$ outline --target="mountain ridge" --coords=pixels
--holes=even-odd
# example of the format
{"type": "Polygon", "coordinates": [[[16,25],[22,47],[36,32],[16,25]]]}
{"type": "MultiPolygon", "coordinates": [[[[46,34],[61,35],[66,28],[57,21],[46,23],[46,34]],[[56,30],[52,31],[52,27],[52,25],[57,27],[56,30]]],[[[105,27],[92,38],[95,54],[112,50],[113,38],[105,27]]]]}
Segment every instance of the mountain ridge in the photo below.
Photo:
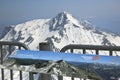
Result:
{"type": "Polygon", "coordinates": [[[51,49],[51,50],[56,51],[58,51],[63,47],[69,44],[82,44],[99,45],[106,45],[115,46],[120,45],[120,36],[113,33],[109,33],[98,29],[93,25],[91,23],[84,21],[80,21],[73,17],[72,14],[70,14],[66,12],[62,12],[60,13],[59,13],[54,17],[50,19],[38,19],[34,20],[19,24],[15,26],[9,31],[4,36],[1,40],[2,41],[12,41],[25,43],[27,45],[32,49],[34,50],[38,49],[38,44],[41,42],[47,41],[52,44],[51,49]],[[35,46],[34,48],[31,46],[35,46]]]}

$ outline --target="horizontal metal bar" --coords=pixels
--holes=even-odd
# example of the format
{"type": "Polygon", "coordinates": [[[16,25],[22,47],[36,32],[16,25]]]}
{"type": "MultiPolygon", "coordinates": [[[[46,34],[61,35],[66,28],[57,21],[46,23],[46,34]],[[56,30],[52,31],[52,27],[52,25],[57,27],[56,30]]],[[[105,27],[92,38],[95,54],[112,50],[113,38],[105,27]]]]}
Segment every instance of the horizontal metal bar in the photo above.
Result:
{"type": "Polygon", "coordinates": [[[60,52],[64,52],[68,50],[69,49],[82,49],[95,50],[107,50],[116,51],[120,51],[120,46],[108,46],[102,45],[104,46],[100,45],[80,45],[76,44],[78,45],[68,45],[64,47],[60,50],[60,52]]]}
{"type": "Polygon", "coordinates": [[[4,41],[0,41],[0,45],[7,45],[16,46],[20,46],[27,50],[29,49],[29,47],[22,43],[18,42],[14,42],[4,41]]]}

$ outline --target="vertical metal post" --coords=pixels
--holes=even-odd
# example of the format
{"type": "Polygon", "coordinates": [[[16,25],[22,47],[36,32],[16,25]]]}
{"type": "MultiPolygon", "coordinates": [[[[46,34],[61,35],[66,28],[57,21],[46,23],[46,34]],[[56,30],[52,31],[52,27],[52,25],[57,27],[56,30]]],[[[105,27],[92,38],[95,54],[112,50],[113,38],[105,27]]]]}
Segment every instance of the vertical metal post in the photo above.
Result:
{"type": "Polygon", "coordinates": [[[4,80],[4,69],[1,69],[1,79],[4,80]]]}
{"type": "Polygon", "coordinates": [[[74,80],[74,77],[71,77],[71,80],[74,80]]]}
{"type": "Polygon", "coordinates": [[[22,47],[18,46],[18,49],[21,50],[21,48],[22,47]]]}
{"type": "Polygon", "coordinates": [[[2,45],[0,45],[0,52],[1,58],[0,56],[1,60],[0,58],[1,61],[1,64],[3,64],[3,56],[2,49],[2,45]]]}
{"type": "Polygon", "coordinates": [[[10,46],[9,44],[9,56],[11,54],[12,50],[11,51],[12,47],[11,44],[10,46]]]}
{"type": "Polygon", "coordinates": [[[58,80],[63,80],[63,76],[58,76],[58,80]]]}
{"type": "MultiPolygon", "coordinates": [[[[13,80],[13,70],[10,70],[10,76],[11,80],[13,80]]],[[[12,46],[10,44],[9,46],[9,54],[11,54],[12,50],[12,46]]]]}
{"type": "Polygon", "coordinates": [[[22,71],[19,71],[20,76],[20,80],[22,80],[22,71]]]}
{"type": "Polygon", "coordinates": [[[29,72],[29,80],[34,80],[33,73],[31,72],[29,72]]]}
{"type": "Polygon", "coordinates": [[[86,49],[83,49],[83,54],[86,54],[86,49]]]}
{"type": "Polygon", "coordinates": [[[13,80],[13,70],[10,70],[10,76],[11,80],[13,80]]]}
{"type": "Polygon", "coordinates": [[[39,50],[47,51],[51,51],[50,48],[50,44],[47,42],[41,42],[43,43],[39,43],[39,50]]]}
{"type": "Polygon", "coordinates": [[[51,75],[47,74],[42,74],[44,73],[40,74],[40,80],[52,80],[51,77],[51,75]]]}
{"type": "Polygon", "coordinates": [[[70,52],[73,53],[73,49],[71,47],[70,52]]]}
{"type": "MultiPolygon", "coordinates": [[[[0,58],[1,64],[3,64],[3,56],[2,49],[2,45],[0,45],[0,50],[1,58],[0,56],[1,60],[0,58]]],[[[4,69],[1,69],[1,76],[2,80],[4,80],[4,69]]]]}
{"type": "MultiPolygon", "coordinates": [[[[83,49],[83,54],[86,54],[86,49],[83,49]]],[[[85,78],[84,80],[86,80],[85,78]]]]}
{"type": "Polygon", "coordinates": [[[99,50],[94,50],[96,51],[96,55],[99,55],[99,50]]]}
{"type": "Polygon", "coordinates": [[[111,56],[113,55],[111,49],[109,52],[110,57],[111,56]]]}
{"type": "MultiPolygon", "coordinates": [[[[39,50],[42,51],[51,51],[50,48],[50,44],[47,42],[41,42],[43,43],[39,43],[39,50]]],[[[41,79],[39,80],[51,80],[51,75],[49,74],[45,74],[41,73],[40,76],[41,79]]]]}
{"type": "MultiPolygon", "coordinates": [[[[22,71],[19,71],[20,76],[20,80],[22,80],[22,71]]],[[[21,50],[21,48],[22,47],[18,46],[18,49],[21,50]]]]}

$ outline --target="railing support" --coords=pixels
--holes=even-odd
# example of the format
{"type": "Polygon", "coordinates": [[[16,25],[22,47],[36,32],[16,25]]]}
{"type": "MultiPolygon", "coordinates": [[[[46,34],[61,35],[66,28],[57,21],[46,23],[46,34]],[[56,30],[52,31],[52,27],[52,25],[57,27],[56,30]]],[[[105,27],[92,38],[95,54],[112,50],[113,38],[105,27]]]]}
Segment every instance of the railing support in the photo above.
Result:
{"type": "Polygon", "coordinates": [[[58,80],[63,80],[63,76],[58,76],[58,80]]]}
{"type": "MultiPolygon", "coordinates": [[[[21,49],[21,47],[26,50],[30,49],[24,44],[19,42],[12,42],[4,41],[0,41],[0,56],[1,54],[0,59],[0,64],[3,64],[3,46],[8,46],[8,50],[9,56],[12,52],[12,47],[18,46],[18,49],[21,49]]],[[[0,72],[1,76],[1,79],[0,80],[4,80],[4,69],[1,69],[1,74],[0,72]]],[[[13,70],[11,68],[10,73],[10,79],[13,80],[13,70]]],[[[20,80],[22,80],[22,71],[20,71],[20,80]]]]}

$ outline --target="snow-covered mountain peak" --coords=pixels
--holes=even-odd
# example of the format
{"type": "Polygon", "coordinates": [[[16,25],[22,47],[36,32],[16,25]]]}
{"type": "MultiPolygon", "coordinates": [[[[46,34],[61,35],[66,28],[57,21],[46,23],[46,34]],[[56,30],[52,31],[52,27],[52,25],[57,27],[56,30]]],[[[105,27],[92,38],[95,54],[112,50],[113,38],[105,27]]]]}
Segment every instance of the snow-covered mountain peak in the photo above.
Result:
{"type": "Polygon", "coordinates": [[[51,19],[50,23],[51,27],[50,28],[54,30],[57,30],[62,28],[66,26],[65,25],[69,24],[74,25],[80,27],[81,27],[81,25],[79,21],[80,20],[75,19],[72,15],[73,14],[69,14],[68,12],[60,12],[62,13],[58,13],[55,17],[51,19]]]}
{"type": "MultiPolygon", "coordinates": [[[[30,47],[30,50],[38,50],[39,48],[39,43],[43,42],[47,42],[50,43],[50,50],[55,51],[59,51],[65,46],[70,44],[74,44],[91,45],[103,45],[116,46],[120,46],[120,35],[116,35],[113,33],[109,33],[105,31],[99,29],[94,26],[90,22],[82,20],[80,20],[80,21],[76,19],[70,14],[66,12],[61,12],[53,18],[49,19],[38,19],[29,21],[13,26],[13,27],[11,26],[7,28],[3,29],[0,28],[1,35],[0,36],[0,41],[7,41],[20,42],[24,43],[30,47]]],[[[81,70],[80,70],[75,67],[71,66],[67,64],[63,61],[59,61],[57,62],[52,62],[49,67],[44,67],[47,69],[39,69],[39,71],[48,71],[51,73],[60,74],[73,75],[79,74],[79,76],[83,74],[80,74],[81,70]],[[73,72],[74,73],[69,73],[69,72],[73,72]],[[62,68],[61,66],[62,64],[62,68]],[[59,67],[59,71],[58,69],[59,67]],[[65,71],[62,71],[63,70],[65,71]]],[[[94,51],[86,50],[86,53],[94,54],[95,53],[94,51]]],[[[105,51],[104,53],[103,51],[99,53],[102,55],[107,55],[109,54],[105,51]]],[[[75,49],[74,52],[82,53],[80,52],[83,50],[79,50],[75,49]]],[[[120,55],[119,53],[115,52],[114,51],[114,55],[120,55]]],[[[26,69],[30,69],[34,70],[35,68],[30,66],[31,67],[26,69]]],[[[9,79],[9,78],[10,77],[6,78],[9,79]]],[[[18,65],[17,66],[18,68],[18,65]]],[[[24,68],[25,70],[25,67],[24,68]]]]}
{"type": "Polygon", "coordinates": [[[68,20],[66,19],[71,20],[71,18],[73,18],[72,14],[71,14],[67,12],[61,12],[57,14],[55,18],[60,19],[65,19],[68,20]]]}
{"type": "Polygon", "coordinates": [[[39,19],[30,21],[20,24],[17,25],[10,29],[4,36],[1,40],[6,41],[13,41],[22,42],[29,46],[30,48],[35,50],[36,49],[38,48],[38,44],[41,42],[47,41],[53,45],[52,47],[51,45],[51,50],[56,51],[58,51],[63,47],[69,44],[82,44],[99,45],[120,45],[120,36],[118,35],[114,35],[105,31],[100,30],[96,28],[89,22],[81,20],[80,21],[76,19],[70,14],[66,12],[62,12],[53,18],[49,19],[39,19]]]}

